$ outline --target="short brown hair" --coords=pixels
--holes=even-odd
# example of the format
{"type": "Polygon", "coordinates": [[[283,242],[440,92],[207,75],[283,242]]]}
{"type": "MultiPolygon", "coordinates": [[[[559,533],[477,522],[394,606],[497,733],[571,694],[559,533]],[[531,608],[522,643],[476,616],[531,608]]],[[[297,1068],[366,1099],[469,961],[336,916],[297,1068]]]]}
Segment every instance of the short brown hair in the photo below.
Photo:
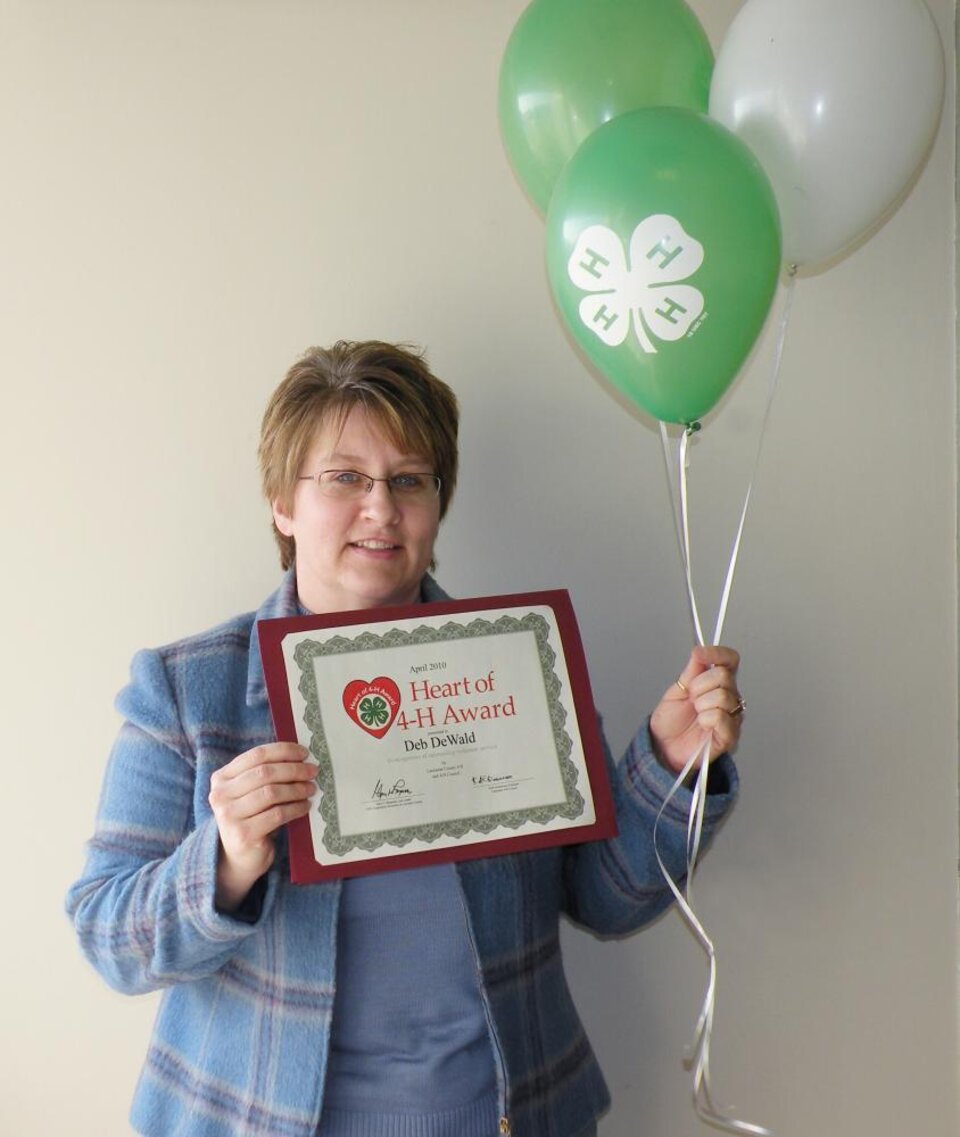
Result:
{"type": "MultiPolygon", "coordinates": [[[[294,363],[271,397],[263,417],[258,451],[263,493],[269,503],[279,500],[285,510],[292,509],[294,489],[303,463],[319,429],[331,422],[341,426],[353,407],[362,407],[382,430],[385,438],[400,450],[428,457],[440,479],[440,518],[446,514],[456,484],[458,460],[457,441],[459,414],[455,395],[448,385],[432,374],[422,351],[412,346],[374,341],[340,341],[327,348],[311,347],[294,363]]],[[[295,562],[294,539],[281,533],[274,524],[273,529],[284,570],[295,562]]]]}

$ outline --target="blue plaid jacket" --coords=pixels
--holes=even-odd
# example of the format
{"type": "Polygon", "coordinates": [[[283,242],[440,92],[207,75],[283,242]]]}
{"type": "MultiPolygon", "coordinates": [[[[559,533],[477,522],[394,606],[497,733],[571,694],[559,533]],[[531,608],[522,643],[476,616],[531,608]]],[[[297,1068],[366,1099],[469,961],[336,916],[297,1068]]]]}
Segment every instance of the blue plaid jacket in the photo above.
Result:
{"type": "MultiPolygon", "coordinates": [[[[293,572],[259,610],[167,647],[138,653],[117,705],[125,721],[111,756],[83,875],[68,893],[67,904],[85,954],[111,986],[130,994],[166,988],[132,1107],[132,1126],[149,1137],[313,1137],[318,1126],[335,989],[335,958],[339,883],[290,886],[284,848],[266,879],[258,912],[239,917],[218,913],[213,904],[219,835],[208,802],[211,773],[244,750],[274,740],[255,628],[256,620],[297,613],[293,572]]],[[[559,944],[559,913],[601,934],[622,934],[650,922],[672,901],[653,855],[651,825],[673,779],[655,762],[645,726],[610,773],[621,834],[617,839],[457,864],[497,1064],[502,1133],[523,1137],[559,1137],[590,1132],[609,1103],[609,1093],[567,988],[559,944]]],[[[661,821],[661,850],[674,877],[684,877],[688,792],[679,793],[661,821]]],[[[722,789],[707,799],[706,840],[732,803],[738,785],[734,764],[724,756],[710,776],[722,789]]],[[[432,579],[425,578],[424,599],[445,598],[432,579]]]]}

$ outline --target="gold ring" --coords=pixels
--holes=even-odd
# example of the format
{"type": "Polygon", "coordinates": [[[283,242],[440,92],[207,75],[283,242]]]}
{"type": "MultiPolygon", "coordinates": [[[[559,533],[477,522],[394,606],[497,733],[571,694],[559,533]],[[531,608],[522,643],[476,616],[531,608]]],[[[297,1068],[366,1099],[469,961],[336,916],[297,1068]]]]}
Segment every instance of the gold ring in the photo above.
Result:
{"type": "Polygon", "coordinates": [[[731,713],[734,717],[743,714],[746,706],[745,700],[741,695],[738,699],[737,705],[731,713]]]}
{"type": "Polygon", "coordinates": [[[676,684],[683,694],[688,694],[688,689],[679,678],[676,680],[676,684]]]}

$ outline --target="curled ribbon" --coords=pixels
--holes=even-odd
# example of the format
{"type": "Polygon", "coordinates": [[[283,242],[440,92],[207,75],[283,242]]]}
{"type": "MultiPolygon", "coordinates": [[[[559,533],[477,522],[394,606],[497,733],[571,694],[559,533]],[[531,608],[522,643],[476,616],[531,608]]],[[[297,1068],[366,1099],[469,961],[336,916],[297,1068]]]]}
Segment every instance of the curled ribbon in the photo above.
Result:
{"type": "MultiPolygon", "coordinates": [[[[774,1137],[771,1130],[733,1117],[716,1106],[713,1099],[710,1071],[710,1052],[715,1009],[718,967],[715,947],[693,908],[692,885],[700,849],[706,801],[710,743],[709,739],[691,755],[674,782],[657,815],[653,832],[654,851],[661,871],[686,924],[707,955],[709,963],[708,981],[689,1052],[688,1065],[693,1071],[693,1107],[701,1120],[723,1131],[755,1137],[774,1137]],[[666,809],[698,764],[687,825],[685,885],[682,889],[670,874],[661,858],[658,839],[660,822],[666,809]]],[[[751,496],[779,376],[793,299],[795,270],[790,270],[784,286],[785,297],[779,327],[767,397],[750,478],[732,548],[711,643],[717,645],[721,638],[751,496]]],[[[699,423],[686,426],[679,440],[677,459],[679,510],[672,494],[673,479],[669,482],[680,551],[685,576],[690,613],[697,641],[702,646],[705,642],[692,577],[689,529],[687,473],[689,464],[688,441],[699,428],[699,423]]],[[[660,422],[660,430],[668,472],[671,466],[669,439],[665,423],[660,422]]]]}

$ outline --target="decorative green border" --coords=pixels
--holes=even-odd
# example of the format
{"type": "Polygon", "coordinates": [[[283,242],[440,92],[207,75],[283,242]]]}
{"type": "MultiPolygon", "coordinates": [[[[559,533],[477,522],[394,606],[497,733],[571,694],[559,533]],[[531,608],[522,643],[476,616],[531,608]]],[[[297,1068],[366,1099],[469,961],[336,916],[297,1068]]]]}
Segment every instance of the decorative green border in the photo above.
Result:
{"type": "Polygon", "coordinates": [[[304,722],[310,731],[309,748],[319,764],[317,781],[322,792],[319,811],[325,822],[323,845],[330,854],[341,857],[357,849],[372,853],[384,845],[400,848],[415,840],[431,843],[441,837],[460,838],[471,832],[486,834],[498,827],[516,829],[526,822],[545,824],[559,818],[572,820],[584,814],[585,802],[577,787],[578,772],[570,757],[574,743],[564,727],[566,712],[558,697],[562,686],[554,670],[556,655],[548,643],[549,625],[542,615],[531,612],[520,618],[504,615],[492,622],[479,617],[464,625],[452,621],[439,627],[419,626],[408,633],[395,627],[379,635],[368,631],[351,639],[338,635],[323,643],[305,639],[296,646],[293,657],[301,672],[299,689],[306,702],[304,722]],[[533,632],[537,645],[565,800],[525,810],[518,810],[423,825],[396,828],[368,834],[345,836],[340,831],[333,771],[320,708],[313,661],[317,656],[354,653],[469,638],[533,632]]]}

